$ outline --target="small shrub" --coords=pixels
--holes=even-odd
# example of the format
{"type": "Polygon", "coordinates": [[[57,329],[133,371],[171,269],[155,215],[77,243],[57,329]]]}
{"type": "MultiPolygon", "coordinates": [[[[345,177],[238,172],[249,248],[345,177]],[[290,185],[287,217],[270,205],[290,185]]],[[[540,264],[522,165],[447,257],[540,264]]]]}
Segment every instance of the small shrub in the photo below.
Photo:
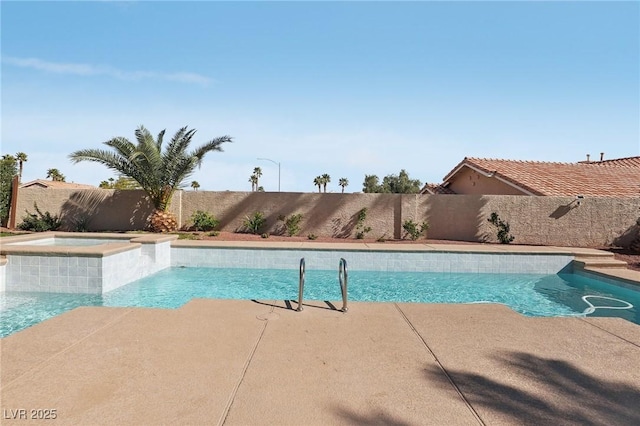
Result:
{"type": "Polygon", "coordinates": [[[367,213],[367,207],[363,207],[357,214],[356,227],[355,226],[356,232],[356,239],[363,239],[367,233],[371,231],[372,228],[364,225],[366,219],[367,213]]]}
{"type": "Polygon", "coordinates": [[[317,235],[313,234],[309,234],[308,237],[309,240],[315,240],[319,237],[317,235]]]}
{"type": "Polygon", "coordinates": [[[298,234],[300,230],[300,223],[302,219],[303,215],[301,214],[294,214],[288,217],[281,215],[277,219],[283,222],[286,229],[287,236],[294,236],[298,234]]]}
{"type": "Polygon", "coordinates": [[[220,232],[218,231],[212,231],[207,234],[207,235],[212,237],[216,237],[219,236],[220,232]]]}
{"type": "Polygon", "coordinates": [[[421,235],[426,234],[427,230],[429,229],[429,225],[427,221],[422,222],[418,227],[417,223],[410,219],[403,222],[403,228],[405,232],[410,238],[410,239],[414,241],[418,239],[421,235]]]}
{"type": "Polygon", "coordinates": [[[73,231],[76,232],[88,232],[89,226],[91,219],[88,215],[84,214],[78,216],[74,218],[72,222],[73,226],[73,231]]]}
{"type": "Polygon", "coordinates": [[[263,233],[260,235],[262,236],[260,237],[265,239],[270,237],[270,234],[268,233],[263,233]]]}
{"type": "Polygon", "coordinates": [[[367,233],[371,231],[371,227],[367,226],[366,226],[357,231],[356,232],[356,239],[364,239],[364,238],[366,234],[367,233]]]}
{"type": "Polygon", "coordinates": [[[219,221],[213,217],[210,213],[200,210],[198,210],[193,213],[191,217],[191,221],[193,224],[193,229],[197,231],[211,231],[219,225],[219,221]]]}
{"type": "Polygon", "coordinates": [[[61,224],[60,218],[56,215],[52,215],[47,211],[44,213],[41,212],[36,203],[33,204],[36,211],[35,215],[26,211],[27,215],[23,217],[23,221],[17,227],[22,230],[39,232],[50,231],[54,231],[60,228],[61,224]]]}
{"type": "Polygon", "coordinates": [[[258,211],[253,214],[246,216],[243,223],[243,228],[244,232],[255,234],[260,234],[260,231],[266,222],[263,212],[258,211]]]}
{"type": "Polygon", "coordinates": [[[179,241],[180,240],[195,240],[199,239],[199,235],[196,233],[177,233],[179,241]]]}
{"type": "Polygon", "coordinates": [[[508,244],[515,239],[510,233],[510,227],[509,223],[504,221],[500,219],[497,213],[493,212],[487,220],[497,229],[497,237],[498,241],[502,244],[508,244]]]}

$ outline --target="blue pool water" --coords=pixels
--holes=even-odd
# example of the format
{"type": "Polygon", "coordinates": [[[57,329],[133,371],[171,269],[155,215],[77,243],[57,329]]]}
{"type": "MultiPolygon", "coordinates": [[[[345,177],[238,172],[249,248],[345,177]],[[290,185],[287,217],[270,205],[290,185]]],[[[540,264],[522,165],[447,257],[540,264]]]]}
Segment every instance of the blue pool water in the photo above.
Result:
{"type": "MultiPolygon", "coordinates": [[[[544,275],[532,274],[492,274],[350,271],[349,276],[349,301],[445,303],[465,303],[488,302],[505,304],[521,314],[529,316],[580,316],[590,306],[581,298],[586,295],[614,297],[634,306],[630,309],[596,309],[589,316],[617,316],[640,325],[640,291],[612,285],[583,276],[571,274],[544,275]]],[[[0,296],[0,337],[8,335],[79,306],[101,306],[178,308],[194,298],[277,300],[296,300],[298,296],[298,270],[192,268],[170,268],[102,295],[53,294],[47,293],[7,293],[0,296]]],[[[341,296],[336,271],[307,270],[304,299],[309,300],[341,301],[341,296]]],[[[605,299],[591,298],[589,302],[596,306],[629,307],[623,303],[605,299]]]]}

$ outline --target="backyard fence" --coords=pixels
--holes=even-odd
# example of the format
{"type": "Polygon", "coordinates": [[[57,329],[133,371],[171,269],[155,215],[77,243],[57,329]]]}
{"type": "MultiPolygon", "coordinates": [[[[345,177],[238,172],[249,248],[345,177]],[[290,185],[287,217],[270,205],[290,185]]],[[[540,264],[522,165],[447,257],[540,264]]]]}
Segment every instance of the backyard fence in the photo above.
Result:
{"type": "MultiPolygon", "coordinates": [[[[419,225],[426,220],[429,224],[428,238],[433,239],[479,242],[497,242],[497,230],[487,219],[496,212],[502,220],[509,223],[514,244],[577,246],[628,246],[640,230],[637,221],[640,214],[640,198],[593,197],[579,200],[573,197],[477,195],[368,194],[261,192],[249,192],[177,191],[170,207],[182,227],[189,227],[191,215],[198,210],[210,213],[220,222],[217,230],[235,232],[241,228],[246,217],[262,211],[266,220],[263,232],[274,234],[284,233],[285,227],[281,219],[296,214],[302,214],[299,236],[313,235],[342,238],[355,238],[356,229],[371,228],[364,237],[378,239],[399,239],[406,236],[402,225],[408,220],[419,225]]],[[[18,191],[16,212],[18,224],[27,211],[34,213],[34,202],[41,211],[61,215],[64,229],[74,231],[81,227],[90,231],[117,231],[140,230],[146,228],[146,218],[154,210],[143,191],[137,190],[23,188],[18,191]]]]}

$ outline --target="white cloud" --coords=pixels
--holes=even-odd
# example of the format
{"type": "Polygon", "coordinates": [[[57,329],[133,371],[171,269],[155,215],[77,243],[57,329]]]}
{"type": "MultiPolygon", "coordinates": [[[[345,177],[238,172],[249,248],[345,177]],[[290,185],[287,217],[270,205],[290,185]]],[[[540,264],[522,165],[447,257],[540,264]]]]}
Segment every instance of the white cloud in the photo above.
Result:
{"type": "Polygon", "coordinates": [[[195,73],[187,72],[166,73],[151,71],[127,71],[108,66],[95,65],[78,63],[61,63],[46,61],[36,58],[23,58],[3,56],[1,61],[5,64],[24,68],[28,68],[51,73],[84,76],[106,76],[122,80],[142,80],[146,79],[172,81],[183,83],[207,86],[213,82],[211,78],[195,73]]]}

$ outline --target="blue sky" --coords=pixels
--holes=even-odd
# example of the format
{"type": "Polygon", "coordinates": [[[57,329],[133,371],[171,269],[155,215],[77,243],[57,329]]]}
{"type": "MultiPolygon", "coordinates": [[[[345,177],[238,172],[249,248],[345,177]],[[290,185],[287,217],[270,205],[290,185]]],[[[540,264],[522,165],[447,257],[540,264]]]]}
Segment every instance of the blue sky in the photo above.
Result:
{"type": "Polygon", "coordinates": [[[640,2],[63,2],[1,2],[1,153],[27,152],[23,181],[45,177],[48,168],[57,168],[71,181],[96,185],[114,174],[106,168],[92,163],[70,164],[67,155],[78,149],[100,147],[102,142],[119,135],[134,139],[134,129],[143,124],[155,134],[165,128],[170,135],[184,125],[197,129],[195,145],[226,134],[235,139],[222,153],[210,153],[194,177],[205,190],[250,190],[249,176],[257,165],[263,169],[261,183],[267,191],[278,190],[277,166],[258,157],[280,162],[282,191],[314,192],[313,178],[327,172],[332,178],[327,191],[339,192],[338,178],[348,178],[347,192],[361,191],[365,173],[382,177],[406,169],[412,178],[437,183],[465,156],[529,160],[574,162],[605,153],[605,158],[640,156],[640,2]]]}

